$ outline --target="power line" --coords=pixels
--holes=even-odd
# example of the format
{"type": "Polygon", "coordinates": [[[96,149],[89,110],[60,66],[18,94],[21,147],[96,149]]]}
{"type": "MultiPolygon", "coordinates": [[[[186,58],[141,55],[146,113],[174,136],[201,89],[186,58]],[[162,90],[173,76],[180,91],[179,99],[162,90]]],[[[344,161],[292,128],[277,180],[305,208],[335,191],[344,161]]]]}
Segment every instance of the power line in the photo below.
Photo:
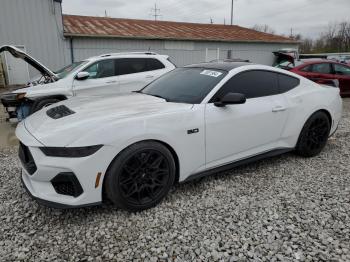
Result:
{"type": "Polygon", "coordinates": [[[157,4],[155,2],[154,8],[151,9],[152,14],[151,14],[154,18],[155,22],[156,21],[159,19],[157,18],[163,16],[160,14],[160,10],[161,9],[157,8],[157,4]]]}
{"type": "Polygon", "coordinates": [[[231,25],[233,25],[233,6],[234,0],[231,0],[231,25]]]}

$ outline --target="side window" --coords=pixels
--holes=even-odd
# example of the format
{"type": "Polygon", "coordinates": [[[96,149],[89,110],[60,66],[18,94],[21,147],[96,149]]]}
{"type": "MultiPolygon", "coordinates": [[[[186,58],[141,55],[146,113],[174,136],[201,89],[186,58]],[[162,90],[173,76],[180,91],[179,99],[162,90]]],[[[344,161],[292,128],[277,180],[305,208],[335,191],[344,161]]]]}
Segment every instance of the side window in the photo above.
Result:
{"type": "Polygon", "coordinates": [[[121,59],[117,59],[117,71],[118,75],[124,75],[138,73],[148,71],[147,68],[147,63],[146,59],[140,58],[123,58],[121,59]]]}
{"type": "Polygon", "coordinates": [[[245,95],[247,99],[252,98],[260,97],[269,96],[275,95],[279,93],[278,86],[278,79],[277,74],[272,72],[259,70],[254,70],[250,71],[247,71],[234,76],[222,87],[212,99],[211,102],[214,102],[220,99],[228,93],[241,93],[245,95]]]}
{"type": "Polygon", "coordinates": [[[105,60],[97,62],[93,64],[84,70],[85,71],[90,73],[90,75],[89,79],[95,79],[109,77],[114,76],[116,75],[115,68],[115,60],[109,59],[111,60],[105,60]]]}
{"type": "Polygon", "coordinates": [[[147,67],[148,71],[149,71],[157,70],[162,69],[166,67],[158,60],[153,58],[148,58],[147,61],[147,67]]]}
{"type": "Polygon", "coordinates": [[[312,65],[308,65],[300,69],[300,71],[305,72],[311,72],[312,70],[312,65]]]}
{"type": "Polygon", "coordinates": [[[296,78],[282,74],[278,74],[278,78],[279,88],[280,93],[285,93],[291,90],[296,87],[300,84],[300,80],[296,78]]]}
{"type": "Polygon", "coordinates": [[[334,66],[334,70],[336,75],[345,75],[350,76],[350,67],[343,66],[338,64],[333,64],[334,66]]]}
{"type": "Polygon", "coordinates": [[[319,64],[314,64],[312,68],[312,72],[316,73],[327,74],[332,74],[332,70],[331,65],[330,63],[323,63],[319,64]]]}

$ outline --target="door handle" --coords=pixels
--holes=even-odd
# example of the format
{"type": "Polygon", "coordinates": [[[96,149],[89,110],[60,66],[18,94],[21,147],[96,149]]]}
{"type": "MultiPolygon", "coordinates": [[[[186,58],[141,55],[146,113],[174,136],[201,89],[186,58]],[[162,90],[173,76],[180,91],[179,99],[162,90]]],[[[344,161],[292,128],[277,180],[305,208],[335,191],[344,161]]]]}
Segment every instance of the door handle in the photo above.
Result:
{"type": "Polygon", "coordinates": [[[277,106],[273,108],[272,111],[273,112],[279,112],[286,111],[286,107],[281,106],[277,106]]]}
{"type": "Polygon", "coordinates": [[[113,81],[107,81],[106,84],[118,83],[117,82],[116,80],[115,80],[113,81]]]}
{"type": "Polygon", "coordinates": [[[154,76],[150,75],[145,77],[148,79],[154,78],[154,76]]]}

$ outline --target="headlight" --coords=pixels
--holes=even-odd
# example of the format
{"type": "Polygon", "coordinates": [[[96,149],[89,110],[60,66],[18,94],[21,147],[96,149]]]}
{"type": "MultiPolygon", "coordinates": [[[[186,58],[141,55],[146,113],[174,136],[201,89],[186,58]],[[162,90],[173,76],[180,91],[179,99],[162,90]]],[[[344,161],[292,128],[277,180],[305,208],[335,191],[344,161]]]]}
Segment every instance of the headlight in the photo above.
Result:
{"type": "Polygon", "coordinates": [[[91,155],[97,152],[104,145],[94,145],[96,146],[78,147],[40,147],[41,151],[47,156],[54,157],[75,158],[86,157],[91,155]]]}
{"type": "Polygon", "coordinates": [[[22,100],[24,97],[25,99],[26,93],[18,93],[16,97],[18,101],[19,100],[22,100]]]}
{"type": "Polygon", "coordinates": [[[4,93],[6,94],[1,94],[0,99],[6,101],[18,101],[24,98],[25,98],[26,93],[4,93]]]}

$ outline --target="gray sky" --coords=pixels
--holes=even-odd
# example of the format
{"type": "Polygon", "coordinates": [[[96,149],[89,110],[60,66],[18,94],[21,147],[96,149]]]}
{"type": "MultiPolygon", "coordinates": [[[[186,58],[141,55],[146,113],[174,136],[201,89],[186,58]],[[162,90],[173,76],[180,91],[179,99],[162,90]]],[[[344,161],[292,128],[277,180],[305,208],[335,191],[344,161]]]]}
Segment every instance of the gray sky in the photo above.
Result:
{"type": "MultiPolygon", "coordinates": [[[[292,27],[294,33],[300,33],[304,36],[315,38],[327,27],[329,23],[338,22],[350,19],[349,13],[350,9],[350,0],[234,0],[234,24],[246,27],[251,27],[257,24],[267,24],[273,28],[277,33],[289,35],[292,27]]],[[[161,14],[160,20],[193,22],[204,23],[209,23],[211,18],[214,23],[223,24],[226,18],[226,23],[230,23],[230,12],[231,0],[126,0],[63,0],[63,12],[67,14],[72,14],[98,16],[104,16],[106,10],[109,17],[144,19],[154,19],[151,15],[151,10],[156,2],[161,14]]]]}

